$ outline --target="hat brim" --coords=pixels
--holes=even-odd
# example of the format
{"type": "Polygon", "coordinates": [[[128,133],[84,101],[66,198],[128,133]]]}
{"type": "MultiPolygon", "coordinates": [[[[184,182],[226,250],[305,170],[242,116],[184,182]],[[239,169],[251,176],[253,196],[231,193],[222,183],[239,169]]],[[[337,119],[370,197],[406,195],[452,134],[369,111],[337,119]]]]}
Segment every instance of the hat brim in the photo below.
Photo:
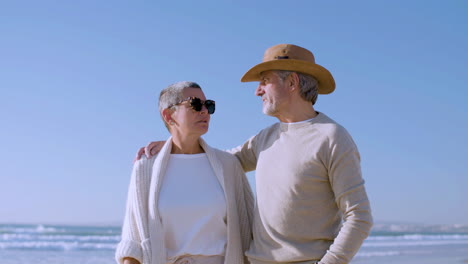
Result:
{"type": "Polygon", "coordinates": [[[260,81],[260,73],[271,70],[278,70],[293,71],[302,73],[310,75],[316,78],[318,82],[318,94],[328,94],[332,93],[335,89],[335,82],[333,77],[329,71],[320,65],[305,61],[301,60],[287,59],[282,59],[280,60],[274,60],[261,63],[256,65],[246,72],[242,78],[241,77],[241,82],[245,82],[260,81]]]}

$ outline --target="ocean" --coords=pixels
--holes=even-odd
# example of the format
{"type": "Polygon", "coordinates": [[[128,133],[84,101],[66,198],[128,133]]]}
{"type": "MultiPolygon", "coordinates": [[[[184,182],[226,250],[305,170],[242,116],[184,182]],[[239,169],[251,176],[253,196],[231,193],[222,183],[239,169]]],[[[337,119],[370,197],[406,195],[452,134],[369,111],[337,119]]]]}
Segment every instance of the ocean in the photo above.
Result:
{"type": "MultiPolygon", "coordinates": [[[[116,263],[114,259],[114,251],[120,238],[120,226],[85,226],[30,224],[0,224],[0,258],[2,264],[81,264],[105,264],[116,263]]],[[[389,263],[410,264],[429,264],[434,263],[455,264],[468,263],[468,226],[439,226],[405,225],[376,225],[371,235],[365,242],[351,263],[358,264],[378,263],[383,264],[389,263]]]]}

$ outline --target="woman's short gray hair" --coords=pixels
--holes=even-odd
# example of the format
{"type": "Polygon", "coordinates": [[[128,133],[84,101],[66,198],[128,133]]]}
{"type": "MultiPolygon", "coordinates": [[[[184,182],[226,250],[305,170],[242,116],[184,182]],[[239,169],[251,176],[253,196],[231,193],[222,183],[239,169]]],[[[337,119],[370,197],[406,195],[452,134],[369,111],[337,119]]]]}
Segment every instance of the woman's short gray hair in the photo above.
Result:
{"type": "MultiPolygon", "coordinates": [[[[303,99],[312,103],[313,106],[316,103],[318,95],[318,82],[313,76],[296,72],[294,72],[298,75],[299,79],[300,89],[300,94],[303,99]]],[[[293,71],[289,71],[277,70],[279,71],[275,71],[279,77],[280,79],[284,81],[289,75],[293,73],[293,71]]]]}
{"type": "Polygon", "coordinates": [[[194,88],[201,89],[200,85],[194,82],[186,81],[182,81],[170,85],[164,89],[160,92],[159,101],[158,105],[160,113],[164,123],[165,123],[166,127],[168,127],[162,115],[162,111],[167,108],[176,104],[186,98],[183,98],[183,92],[185,88],[194,88]]]}

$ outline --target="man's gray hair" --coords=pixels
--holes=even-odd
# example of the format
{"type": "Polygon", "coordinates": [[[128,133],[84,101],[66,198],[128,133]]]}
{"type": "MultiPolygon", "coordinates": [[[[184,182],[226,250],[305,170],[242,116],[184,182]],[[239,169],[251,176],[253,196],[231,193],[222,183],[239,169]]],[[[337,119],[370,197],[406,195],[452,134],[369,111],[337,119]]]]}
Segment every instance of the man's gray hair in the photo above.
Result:
{"type": "MultiPolygon", "coordinates": [[[[312,103],[313,106],[316,103],[318,95],[318,81],[312,76],[307,74],[303,74],[298,72],[294,72],[298,75],[299,79],[300,89],[300,95],[303,99],[312,103]]],[[[293,73],[293,71],[288,71],[279,70],[275,71],[281,80],[284,81],[289,75],[293,73]]]]}
{"type": "Polygon", "coordinates": [[[160,92],[159,101],[158,105],[161,116],[167,128],[169,128],[165,121],[162,115],[163,110],[172,106],[177,107],[173,106],[186,98],[183,98],[183,92],[185,88],[194,88],[201,89],[200,85],[194,82],[186,81],[182,81],[170,85],[164,89],[160,92]]]}

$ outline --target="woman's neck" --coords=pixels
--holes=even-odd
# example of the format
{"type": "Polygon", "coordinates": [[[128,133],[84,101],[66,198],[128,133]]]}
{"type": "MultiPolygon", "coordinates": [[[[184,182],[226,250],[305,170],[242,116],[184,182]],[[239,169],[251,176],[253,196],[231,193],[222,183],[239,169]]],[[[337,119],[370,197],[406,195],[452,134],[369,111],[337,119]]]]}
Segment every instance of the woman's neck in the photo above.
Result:
{"type": "Polygon", "coordinates": [[[177,137],[173,137],[172,140],[172,145],[171,154],[193,154],[204,153],[204,149],[200,146],[199,141],[199,137],[197,138],[184,138],[182,139],[177,137]]]}

